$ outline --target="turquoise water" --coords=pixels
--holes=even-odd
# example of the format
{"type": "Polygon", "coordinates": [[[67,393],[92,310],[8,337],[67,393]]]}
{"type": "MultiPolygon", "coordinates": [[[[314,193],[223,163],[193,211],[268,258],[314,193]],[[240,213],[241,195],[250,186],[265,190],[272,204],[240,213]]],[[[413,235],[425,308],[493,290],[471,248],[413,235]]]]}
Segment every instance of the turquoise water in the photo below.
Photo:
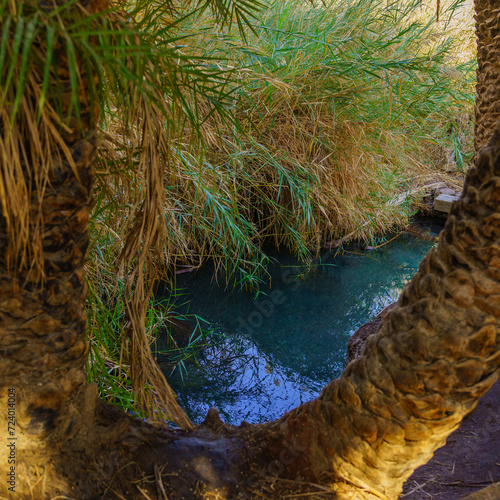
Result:
{"type": "MultiPolygon", "coordinates": [[[[384,307],[397,299],[404,285],[415,273],[422,258],[433,244],[404,234],[380,248],[369,251],[354,247],[342,255],[324,254],[320,260],[308,266],[299,263],[290,255],[276,255],[277,262],[269,266],[269,275],[257,300],[244,291],[234,291],[213,278],[213,268],[208,265],[196,272],[178,277],[177,285],[184,289],[183,301],[190,301],[189,312],[201,316],[214,331],[215,344],[198,355],[198,363],[185,363],[186,371],[165,372],[191,419],[197,423],[201,422],[211,406],[217,407],[226,422],[237,425],[243,421],[254,423],[272,420],[304,402],[317,397],[324,385],[339,376],[344,367],[348,340],[358,327],[371,319],[384,307]]],[[[187,307],[179,305],[179,309],[188,311],[187,307]]]]}

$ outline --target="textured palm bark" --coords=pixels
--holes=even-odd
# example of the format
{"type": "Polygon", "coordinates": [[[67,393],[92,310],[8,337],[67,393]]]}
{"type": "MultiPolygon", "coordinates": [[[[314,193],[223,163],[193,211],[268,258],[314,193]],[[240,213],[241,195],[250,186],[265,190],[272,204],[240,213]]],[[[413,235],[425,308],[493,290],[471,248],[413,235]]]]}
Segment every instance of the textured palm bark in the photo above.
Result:
{"type": "MultiPolygon", "coordinates": [[[[41,278],[27,269],[17,273],[7,268],[5,256],[6,238],[0,239],[0,313],[1,335],[0,359],[2,392],[7,387],[18,387],[19,409],[18,420],[20,425],[31,433],[43,433],[53,428],[57,421],[65,398],[86,380],[84,366],[87,349],[85,338],[86,319],[85,310],[86,285],[83,266],[89,241],[87,227],[90,198],[91,170],[95,148],[93,140],[82,140],[73,145],[73,157],[77,159],[76,163],[80,179],[76,178],[67,161],[61,161],[54,169],[50,176],[50,184],[46,187],[41,208],[44,224],[43,245],[45,277],[41,278]]],[[[3,219],[0,223],[0,234],[5,234],[5,223],[3,219]]],[[[37,203],[33,203],[33,212],[38,210],[37,203]]],[[[33,190],[33,200],[37,199],[37,193],[33,190]]]]}
{"type": "Polygon", "coordinates": [[[395,308],[387,313],[376,335],[370,337],[361,356],[347,366],[341,377],[326,386],[319,398],[284,416],[281,421],[262,428],[263,435],[275,442],[271,454],[276,456],[284,441],[295,442],[300,453],[293,466],[297,474],[315,481],[328,473],[340,498],[350,498],[351,486],[358,488],[355,498],[395,498],[414,469],[428,461],[435,450],[444,444],[447,437],[476,405],[478,400],[497,380],[500,361],[500,135],[499,124],[488,148],[481,152],[478,166],[469,173],[461,199],[453,207],[437,247],[424,258],[416,275],[405,288],[395,308]]]}
{"type": "Polygon", "coordinates": [[[359,356],[364,348],[367,338],[377,332],[381,324],[383,319],[391,309],[392,309],[396,306],[396,302],[394,302],[384,308],[374,319],[363,325],[350,337],[347,347],[346,362],[348,364],[359,356]]]}
{"type": "MultiPolygon", "coordinates": [[[[0,423],[7,439],[15,438],[16,493],[21,498],[41,478],[38,466],[42,466],[49,456],[54,456],[61,445],[92,422],[96,393],[95,387],[86,385],[85,363],[88,351],[88,343],[85,339],[86,323],[85,300],[87,291],[84,268],[89,240],[88,228],[89,208],[92,202],[92,187],[96,146],[93,129],[98,110],[90,108],[88,82],[83,73],[80,82],[81,120],[71,119],[61,136],[73,159],[71,164],[62,150],[54,153],[53,160],[46,184],[36,183],[34,174],[40,167],[24,157],[25,180],[30,194],[31,225],[29,229],[33,246],[43,255],[43,272],[29,265],[21,266],[19,256],[9,254],[8,234],[6,219],[0,216],[0,423]],[[8,396],[14,396],[15,402],[10,407],[15,418],[8,427],[7,421],[8,396]],[[42,220],[43,228],[40,242],[33,239],[37,219],[42,220]],[[15,434],[6,434],[9,427],[15,434]]],[[[61,86],[68,89],[62,96],[62,112],[64,116],[70,108],[71,91],[64,51],[56,52],[60,63],[58,76],[61,86]]],[[[0,469],[4,478],[4,467],[9,468],[7,458],[8,449],[3,444],[0,453],[0,469]]],[[[95,11],[93,3],[88,1],[79,4],[95,11]]],[[[0,484],[0,493],[4,493],[7,483],[3,478],[0,484]]]]}
{"type": "Polygon", "coordinates": [[[476,88],[477,94],[475,109],[475,149],[477,157],[482,147],[486,145],[495,124],[500,117],[500,6],[497,0],[475,0],[476,19],[477,53],[478,66],[477,71],[477,84],[476,88]]]}
{"type": "MultiPolygon", "coordinates": [[[[0,394],[2,427],[7,433],[7,402],[8,388],[13,389],[15,396],[15,423],[17,479],[17,492],[27,480],[33,484],[39,479],[36,469],[38,455],[45,450],[56,449],[80,427],[84,424],[86,416],[77,400],[87,378],[84,368],[88,347],[85,337],[86,321],[85,306],[86,290],[84,264],[88,242],[88,212],[95,145],[92,139],[83,139],[71,145],[79,175],[78,180],[67,161],[62,161],[55,165],[43,197],[42,212],[44,224],[43,244],[45,277],[33,279],[29,270],[14,273],[6,265],[4,248],[7,241],[2,237],[0,245],[0,354],[0,394]]],[[[4,445],[0,454],[2,469],[7,463],[4,445]]],[[[0,223],[0,234],[5,234],[3,219],[0,223]]],[[[2,481],[0,492],[6,487],[6,481],[2,481]]],[[[38,203],[33,203],[33,211],[38,210],[38,203]]],[[[34,190],[33,200],[38,199],[34,190]]]]}

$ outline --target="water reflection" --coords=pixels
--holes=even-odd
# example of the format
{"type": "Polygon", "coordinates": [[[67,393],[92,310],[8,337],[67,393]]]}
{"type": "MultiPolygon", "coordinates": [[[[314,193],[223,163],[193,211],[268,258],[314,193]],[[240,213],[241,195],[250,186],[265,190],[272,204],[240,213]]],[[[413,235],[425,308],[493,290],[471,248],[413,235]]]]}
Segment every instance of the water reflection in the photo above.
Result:
{"type": "Polygon", "coordinates": [[[190,302],[189,311],[206,319],[216,333],[216,342],[199,357],[199,366],[193,363],[186,365],[187,373],[167,373],[170,382],[179,395],[182,404],[194,422],[201,422],[211,406],[217,407],[227,422],[237,424],[244,420],[254,423],[274,419],[296,406],[317,396],[325,384],[340,374],[344,366],[347,341],[355,330],[378,313],[383,307],[396,300],[404,285],[414,274],[421,260],[433,243],[402,235],[392,242],[368,253],[355,249],[341,256],[324,255],[321,262],[309,267],[297,263],[293,257],[280,255],[279,262],[269,267],[270,275],[262,288],[263,294],[256,300],[243,291],[233,291],[213,281],[213,269],[208,266],[190,275],[180,276],[177,283],[185,292],[190,302]]]}

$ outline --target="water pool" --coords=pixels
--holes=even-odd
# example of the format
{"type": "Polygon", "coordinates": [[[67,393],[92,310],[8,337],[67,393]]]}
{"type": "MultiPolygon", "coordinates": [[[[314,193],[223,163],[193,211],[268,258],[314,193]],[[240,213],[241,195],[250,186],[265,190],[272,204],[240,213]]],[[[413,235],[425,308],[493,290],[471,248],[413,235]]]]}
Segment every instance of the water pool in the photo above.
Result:
{"type": "MultiPolygon", "coordinates": [[[[327,253],[311,265],[300,264],[290,255],[275,255],[276,261],[269,266],[269,274],[256,299],[246,292],[227,288],[223,279],[215,281],[213,268],[209,265],[193,273],[179,276],[176,284],[184,290],[183,302],[189,300],[189,312],[201,316],[213,330],[216,342],[198,355],[198,363],[185,363],[186,371],[166,371],[167,378],[179,396],[180,402],[194,422],[200,423],[211,406],[217,407],[226,422],[237,425],[243,421],[254,423],[272,420],[304,402],[316,398],[324,385],[341,374],[344,367],[348,340],[358,327],[371,319],[384,307],[397,299],[404,285],[415,273],[421,260],[434,243],[412,237],[405,233],[378,249],[366,251],[354,246],[341,256],[327,253]]],[[[187,312],[187,306],[178,305],[181,312],[187,312]]]]}

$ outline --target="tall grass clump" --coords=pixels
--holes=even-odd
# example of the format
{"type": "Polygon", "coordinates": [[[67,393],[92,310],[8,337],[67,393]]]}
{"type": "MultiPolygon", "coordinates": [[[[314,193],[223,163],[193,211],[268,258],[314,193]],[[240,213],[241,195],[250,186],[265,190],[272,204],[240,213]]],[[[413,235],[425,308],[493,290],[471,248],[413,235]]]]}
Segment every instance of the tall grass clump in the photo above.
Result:
{"type": "MultiPolygon", "coordinates": [[[[288,226],[293,232],[288,233],[268,218],[259,223],[298,250],[295,237],[312,249],[348,234],[352,237],[369,239],[372,235],[406,223],[424,186],[449,179],[439,168],[444,156],[455,162],[459,170],[465,170],[472,154],[470,117],[472,108],[475,61],[464,56],[464,39],[472,40],[472,30],[453,28],[453,14],[460,13],[459,2],[441,8],[439,24],[435,20],[435,11],[423,11],[419,1],[391,2],[376,0],[340,0],[326,4],[282,0],[270,3],[246,46],[239,38],[221,37],[206,41],[212,56],[237,60],[236,66],[247,69],[241,72],[242,87],[238,93],[238,128],[235,134],[223,133],[219,152],[211,150],[217,163],[230,167],[227,158],[236,158],[246,171],[253,170],[266,177],[269,186],[274,186],[274,201],[286,195],[272,165],[278,164],[292,176],[304,171],[310,180],[307,184],[309,208],[304,212],[291,202],[284,207],[294,213],[288,226]]],[[[242,205],[248,205],[251,198],[241,191],[242,205]]],[[[472,48],[466,53],[472,57],[472,48]]]]}
{"type": "MultiPolygon", "coordinates": [[[[101,147],[97,168],[96,205],[92,220],[90,323],[94,333],[91,372],[109,399],[135,409],[127,393],[138,372],[150,374],[139,383],[154,392],[154,370],[148,352],[156,330],[169,322],[169,312],[155,302],[153,281],[161,278],[171,283],[170,292],[175,295],[175,274],[200,267],[208,258],[215,261],[217,270],[237,284],[255,289],[269,259],[263,250],[265,242],[288,249],[304,259],[323,247],[332,248],[351,238],[370,238],[407,223],[426,187],[444,182],[458,186],[472,154],[471,123],[475,69],[472,22],[462,1],[441,2],[438,22],[434,3],[426,9],[420,1],[340,0],[317,3],[282,0],[266,3],[247,30],[236,29],[246,18],[244,3],[233,24],[224,30],[205,9],[192,12],[182,5],[171,11],[130,11],[138,31],[147,30],[149,43],[162,49],[161,85],[155,86],[154,99],[138,96],[132,106],[121,110],[117,94],[103,106],[101,147]],[[140,350],[131,349],[134,337],[129,331],[139,332],[140,350]]],[[[145,413],[155,409],[146,402],[145,413]]]]}

